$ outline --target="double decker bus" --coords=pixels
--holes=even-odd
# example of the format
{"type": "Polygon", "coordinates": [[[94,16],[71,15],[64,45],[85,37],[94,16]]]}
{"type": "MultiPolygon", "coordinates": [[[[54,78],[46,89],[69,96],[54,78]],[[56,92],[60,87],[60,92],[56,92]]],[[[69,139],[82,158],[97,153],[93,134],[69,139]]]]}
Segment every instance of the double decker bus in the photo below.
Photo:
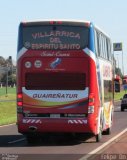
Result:
{"type": "Polygon", "coordinates": [[[111,39],[101,30],[91,22],[85,21],[62,21],[56,20],[54,21],[44,21],[22,22],[19,27],[18,42],[17,65],[17,119],[18,131],[26,136],[29,143],[30,142],[42,133],[52,133],[56,132],[69,133],[91,133],[96,137],[96,141],[99,142],[102,136],[103,131],[110,135],[113,115],[113,69],[111,39]]]}

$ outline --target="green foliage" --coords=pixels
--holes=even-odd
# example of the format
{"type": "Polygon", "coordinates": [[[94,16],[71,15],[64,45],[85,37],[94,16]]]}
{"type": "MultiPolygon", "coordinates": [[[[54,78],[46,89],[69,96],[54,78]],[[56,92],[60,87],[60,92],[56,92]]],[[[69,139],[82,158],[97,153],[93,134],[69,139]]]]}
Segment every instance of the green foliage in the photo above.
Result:
{"type": "MultiPolygon", "coordinates": [[[[15,83],[16,85],[16,74],[11,74],[9,75],[8,76],[8,83],[9,87],[11,85],[12,87],[15,83]]],[[[7,78],[7,74],[4,74],[1,79],[1,83],[2,81],[5,86],[6,84],[7,78]]]]}
{"type": "Polygon", "coordinates": [[[0,125],[9,124],[17,122],[16,121],[16,102],[15,101],[13,102],[0,102],[0,125]]]}
{"type": "Polygon", "coordinates": [[[120,68],[115,68],[115,74],[118,75],[119,75],[122,79],[123,75],[120,68]]]}
{"type": "Polygon", "coordinates": [[[120,100],[120,97],[121,99],[126,92],[123,90],[120,92],[118,92],[114,94],[114,100],[120,100]]]}
{"type": "Polygon", "coordinates": [[[6,87],[2,87],[1,89],[0,87],[0,100],[13,100],[11,99],[16,100],[16,88],[8,87],[7,90],[7,95],[6,92],[6,87]]]}
{"type": "Polygon", "coordinates": [[[11,85],[13,85],[15,83],[16,85],[16,66],[13,65],[12,60],[10,55],[8,59],[4,59],[1,55],[0,58],[0,64],[1,68],[0,73],[0,83],[1,83],[5,86],[6,85],[6,81],[8,80],[8,84],[11,85]]]}
{"type": "Polygon", "coordinates": [[[6,61],[1,55],[0,58],[0,64],[1,66],[5,66],[6,65],[6,61]]]}
{"type": "Polygon", "coordinates": [[[16,122],[16,88],[10,88],[9,86],[8,91],[7,93],[8,93],[6,96],[6,88],[4,87],[2,88],[0,88],[0,125],[14,123],[16,122]]]}

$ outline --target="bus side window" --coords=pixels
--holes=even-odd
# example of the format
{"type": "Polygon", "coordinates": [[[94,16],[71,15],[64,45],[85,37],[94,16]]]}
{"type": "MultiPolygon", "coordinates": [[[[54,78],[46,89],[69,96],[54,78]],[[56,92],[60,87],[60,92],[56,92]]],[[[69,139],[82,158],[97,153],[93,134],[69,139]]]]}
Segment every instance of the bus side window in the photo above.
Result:
{"type": "Polygon", "coordinates": [[[99,33],[100,32],[96,31],[96,43],[97,53],[100,58],[100,52],[101,54],[100,49],[100,47],[99,42],[100,44],[99,40],[100,41],[99,37],[99,33]]]}
{"type": "Polygon", "coordinates": [[[107,59],[110,61],[112,61],[112,56],[111,47],[111,43],[110,39],[106,38],[106,45],[107,55],[107,59]]]}
{"type": "Polygon", "coordinates": [[[95,47],[95,51],[98,58],[99,51],[98,44],[99,42],[98,41],[97,32],[98,31],[94,30],[94,35],[95,47]]]}

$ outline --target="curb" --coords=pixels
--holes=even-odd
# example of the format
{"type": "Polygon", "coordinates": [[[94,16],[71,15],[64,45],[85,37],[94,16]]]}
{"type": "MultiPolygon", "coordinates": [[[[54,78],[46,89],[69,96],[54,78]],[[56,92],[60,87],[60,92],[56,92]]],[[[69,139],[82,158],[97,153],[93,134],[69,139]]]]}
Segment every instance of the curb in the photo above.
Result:
{"type": "Polygon", "coordinates": [[[5,127],[11,126],[12,125],[16,125],[16,123],[11,123],[13,124],[1,125],[0,124],[0,128],[5,127]]]}

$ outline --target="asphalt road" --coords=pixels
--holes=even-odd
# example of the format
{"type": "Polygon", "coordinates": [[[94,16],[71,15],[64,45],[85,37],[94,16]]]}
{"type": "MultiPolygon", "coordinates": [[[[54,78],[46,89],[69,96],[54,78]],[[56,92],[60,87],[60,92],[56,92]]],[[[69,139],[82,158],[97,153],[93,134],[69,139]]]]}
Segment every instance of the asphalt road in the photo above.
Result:
{"type": "MultiPolygon", "coordinates": [[[[37,143],[30,145],[28,144],[25,137],[17,132],[17,128],[16,125],[12,125],[8,126],[0,127],[0,152],[1,156],[0,157],[2,160],[6,158],[15,159],[26,160],[24,159],[31,160],[35,159],[54,160],[66,160],[76,160],[80,159],[86,155],[100,146],[101,146],[109,140],[118,134],[126,128],[127,128],[127,110],[124,111],[126,112],[122,112],[121,113],[120,108],[118,103],[115,107],[114,116],[114,120],[112,130],[112,134],[110,135],[103,135],[102,140],[101,142],[97,143],[96,144],[95,137],[92,137],[89,135],[78,137],[74,137],[70,135],[60,134],[56,134],[44,135],[41,140],[40,139],[37,143]]],[[[112,143],[104,148],[103,147],[99,153],[110,153],[116,154],[121,152],[117,152],[119,151],[114,149],[110,146],[115,146],[115,143],[121,142],[121,141],[114,140],[112,143]],[[111,151],[110,147],[111,148],[112,148],[112,152],[108,152],[111,151]]],[[[124,141],[123,140],[121,144],[127,147],[127,142],[126,140],[124,145],[124,141]]],[[[103,158],[105,157],[100,157],[103,158]]]]}

